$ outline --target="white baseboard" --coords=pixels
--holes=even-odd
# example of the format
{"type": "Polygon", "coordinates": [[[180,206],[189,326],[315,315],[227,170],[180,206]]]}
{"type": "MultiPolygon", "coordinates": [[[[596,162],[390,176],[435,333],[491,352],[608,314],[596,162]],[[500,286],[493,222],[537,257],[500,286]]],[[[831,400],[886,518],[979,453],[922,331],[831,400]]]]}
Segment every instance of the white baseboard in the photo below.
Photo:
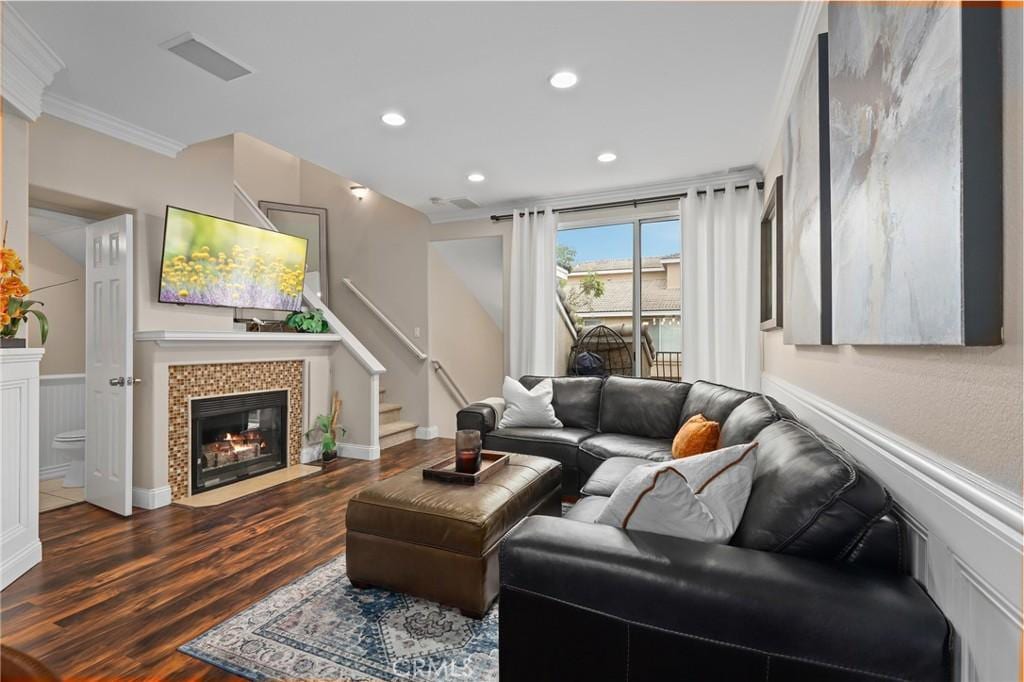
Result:
{"type": "Polygon", "coordinates": [[[5,557],[0,565],[0,589],[4,589],[12,582],[41,561],[41,542],[36,540],[11,556],[5,557]]]}
{"type": "Polygon", "coordinates": [[[40,480],[47,480],[61,478],[65,476],[69,465],[65,463],[40,468],[40,480]]]}
{"type": "Polygon", "coordinates": [[[132,506],[139,507],[145,509],[154,509],[171,504],[171,490],[169,486],[162,486],[161,488],[149,489],[138,487],[132,487],[132,506]]]}
{"type": "Polygon", "coordinates": [[[909,571],[928,591],[953,625],[956,639],[956,680],[1017,680],[1020,659],[1022,587],[1021,583],[1022,499],[987,480],[840,407],[782,379],[764,373],[761,389],[787,406],[805,423],[843,446],[864,470],[876,478],[891,492],[908,535],[909,571]]]}
{"type": "Polygon", "coordinates": [[[380,449],[379,445],[372,446],[346,443],[342,443],[341,446],[340,456],[342,457],[363,460],[378,460],[380,457],[380,449]]]}
{"type": "Polygon", "coordinates": [[[430,440],[438,438],[440,433],[438,426],[429,426],[427,427],[417,427],[415,435],[415,439],[426,440],[430,440]]]}

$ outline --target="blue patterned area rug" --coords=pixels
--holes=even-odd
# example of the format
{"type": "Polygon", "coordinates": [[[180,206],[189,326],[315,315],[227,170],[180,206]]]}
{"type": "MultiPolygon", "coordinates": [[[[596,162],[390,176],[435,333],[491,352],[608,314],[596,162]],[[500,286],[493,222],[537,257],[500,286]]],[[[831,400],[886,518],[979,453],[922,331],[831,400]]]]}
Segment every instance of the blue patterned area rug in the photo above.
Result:
{"type": "Polygon", "coordinates": [[[498,606],[494,606],[482,621],[464,617],[457,610],[382,589],[354,589],[346,576],[345,556],[341,555],[180,647],[180,651],[251,680],[462,680],[485,681],[498,679],[498,606]]]}

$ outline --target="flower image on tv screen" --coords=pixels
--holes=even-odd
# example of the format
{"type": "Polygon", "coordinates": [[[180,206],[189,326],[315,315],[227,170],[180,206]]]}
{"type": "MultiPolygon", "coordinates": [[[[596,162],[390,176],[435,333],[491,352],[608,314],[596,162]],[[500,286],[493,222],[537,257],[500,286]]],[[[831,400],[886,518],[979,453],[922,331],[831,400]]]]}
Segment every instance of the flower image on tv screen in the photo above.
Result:
{"type": "Polygon", "coordinates": [[[294,311],[301,309],[307,246],[306,239],[174,207],[168,205],[166,213],[159,302],[294,311]]]}

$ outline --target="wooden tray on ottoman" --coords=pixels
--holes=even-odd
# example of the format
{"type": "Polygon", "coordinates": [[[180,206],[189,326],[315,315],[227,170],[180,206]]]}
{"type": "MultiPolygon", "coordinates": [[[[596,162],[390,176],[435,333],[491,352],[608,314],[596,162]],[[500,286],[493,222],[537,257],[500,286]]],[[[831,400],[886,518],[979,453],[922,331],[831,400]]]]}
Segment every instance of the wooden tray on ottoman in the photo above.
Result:
{"type": "Polygon", "coordinates": [[[458,472],[455,469],[456,456],[452,456],[423,469],[423,478],[425,479],[464,485],[474,485],[484,481],[491,476],[505,468],[510,456],[506,453],[490,451],[482,451],[480,470],[474,474],[458,472]]]}

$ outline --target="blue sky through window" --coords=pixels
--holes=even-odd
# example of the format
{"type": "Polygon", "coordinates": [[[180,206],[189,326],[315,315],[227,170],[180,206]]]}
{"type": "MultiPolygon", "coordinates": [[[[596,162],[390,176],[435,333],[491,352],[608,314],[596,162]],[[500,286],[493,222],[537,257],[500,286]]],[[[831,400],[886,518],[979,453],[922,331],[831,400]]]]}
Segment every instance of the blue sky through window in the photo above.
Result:
{"type": "MultiPolygon", "coordinates": [[[[632,257],[632,223],[587,228],[559,230],[557,243],[576,249],[576,262],[632,257]]],[[[680,252],[680,236],[678,220],[643,223],[641,235],[643,257],[663,256],[680,252]]]]}

